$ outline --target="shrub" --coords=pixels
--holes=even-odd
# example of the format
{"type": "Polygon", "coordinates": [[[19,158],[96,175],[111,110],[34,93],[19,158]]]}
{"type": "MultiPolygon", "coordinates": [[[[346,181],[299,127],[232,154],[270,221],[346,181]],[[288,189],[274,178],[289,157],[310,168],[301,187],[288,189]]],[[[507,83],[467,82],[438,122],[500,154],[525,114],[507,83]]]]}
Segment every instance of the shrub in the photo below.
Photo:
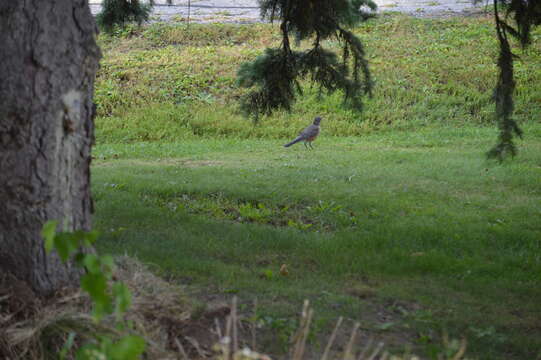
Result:
{"type": "Polygon", "coordinates": [[[135,22],[140,25],[143,22],[148,20],[152,9],[153,3],[143,4],[138,0],[103,0],[101,12],[97,15],[96,20],[99,26],[106,32],[112,32],[115,26],[123,27],[126,23],[135,22]]]}

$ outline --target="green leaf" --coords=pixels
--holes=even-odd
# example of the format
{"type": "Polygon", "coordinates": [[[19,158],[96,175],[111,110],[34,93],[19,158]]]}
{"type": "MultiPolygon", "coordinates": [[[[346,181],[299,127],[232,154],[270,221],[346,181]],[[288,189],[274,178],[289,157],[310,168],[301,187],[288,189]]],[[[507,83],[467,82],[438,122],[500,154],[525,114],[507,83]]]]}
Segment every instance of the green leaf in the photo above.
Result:
{"type": "Polygon", "coordinates": [[[395,325],[395,322],[385,322],[385,323],[377,325],[376,326],[377,329],[383,331],[389,330],[389,329],[395,325]]]}
{"type": "Polygon", "coordinates": [[[95,242],[97,239],[99,235],[99,232],[95,230],[88,232],[86,232],[84,237],[83,240],[83,245],[87,247],[91,247],[95,242]]]}
{"type": "Polygon", "coordinates": [[[102,266],[104,267],[103,271],[107,273],[107,275],[112,275],[112,273],[115,267],[113,257],[109,255],[104,255],[100,257],[102,266]]]}
{"type": "Polygon", "coordinates": [[[105,276],[102,274],[95,274],[89,273],[84,275],[81,279],[81,287],[91,295],[91,297],[100,300],[106,294],[107,284],[105,276]]]}
{"type": "Polygon", "coordinates": [[[78,247],[78,243],[79,243],[77,235],[74,233],[63,232],[56,235],[54,242],[54,247],[59,255],[62,261],[66,262],[71,254],[77,251],[78,247]]]}
{"type": "Polygon", "coordinates": [[[82,267],[81,268],[85,266],[84,263],[84,262],[86,258],[87,254],[80,252],[74,256],[74,259],[75,263],[78,267],[82,267]]]}
{"type": "Polygon", "coordinates": [[[79,360],[93,360],[100,359],[100,357],[106,360],[106,356],[100,349],[96,344],[86,344],[78,349],[76,353],[76,359],[79,360]]]}
{"type": "Polygon", "coordinates": [[[96,274],[92,273],[86,273],[81,279],[81,288],[87,292],[91,297],[94,303],[93,315],[98,322],[103,316],[112,312],[112,308],[111,299],[107,294],[107,281],[106,276],[100,273],[96,274]]]}
{"type": "Polygon", "coordinates": [[[44,224],[42,229],[41,234],[45,241],[45,249],[47,253],[50,253],[54,246],[54,241],[55,237],[56,229],[58,222],[54,220],[50,220],[44,224]]]}
{"type": "Polygon", "coordinates": [[[131,293],[127,287],[124,283],[118,282],[113,285],[113,293],[115,300],[115,311],[117,315],[121,315],[126,312],[129,307],[131,303],[131,293]]]}
{"type": "Polygon", "coordinates": [[[99,258],[95,255],[93,254],[85,254],[83,259],[83,263],[85,267],[88,272],[93,274],[97,274],[101,273],[101,266],[99,258]]]}
{"type": "Polygon", "coordinates": [[[76,230],[72,232],[65,232],[71,234],[72,238],[73,236],[73,241],[77,243],[78,245],[83,242],[83,241],[86,236],[86,232],[82,230],[76,230]]]}
{"type": "Polygon", "coordinates": [[[111,347],[109,354],[109,359],[120,360],[127,360],[138,359],[145,349],[145,342],[140,336],[127,336],[121,339],[111,347]]]}

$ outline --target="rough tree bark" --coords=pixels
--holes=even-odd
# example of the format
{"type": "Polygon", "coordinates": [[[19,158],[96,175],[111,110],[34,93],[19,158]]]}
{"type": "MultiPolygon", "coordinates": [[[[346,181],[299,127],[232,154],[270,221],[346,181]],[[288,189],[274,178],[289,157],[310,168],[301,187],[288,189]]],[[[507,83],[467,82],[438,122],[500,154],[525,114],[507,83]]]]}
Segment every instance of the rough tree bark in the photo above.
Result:
{"type": "Polygon", "coordinates": [[[93,137],[93,89],[100,53],[95,40],[97,29],[86,0],[0,0],[0,273],[10,273],[28,284],[38,294],[47,295],[62,287],[75,285],[79,272],[72,267],[62,265],[57,256],[46,255],[40,234],[43,224],[48,220],[57,219],[65,230],[90,229],[91,204],[89,176],[90,154],[93,137]]]}

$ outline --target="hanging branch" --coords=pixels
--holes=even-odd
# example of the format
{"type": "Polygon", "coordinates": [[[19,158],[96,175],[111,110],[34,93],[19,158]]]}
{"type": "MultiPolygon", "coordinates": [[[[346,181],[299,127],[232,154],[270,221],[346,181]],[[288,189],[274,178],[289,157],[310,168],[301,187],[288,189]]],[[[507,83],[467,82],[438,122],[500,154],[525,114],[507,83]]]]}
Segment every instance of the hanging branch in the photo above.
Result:
{"type": "Polygon", "coordinates": [[[514,107],[513,94],[515,87],[513,68],[513,59],[514,55],[511,51],[505,28],[499,16],[498,9],[498,0],[494,0],[494,14],[497,37],[499,42],[500,50],[497,64],[499,69],[498,79],[494,93],[494,100],[496,104],[496,117],[500,131],[498,143],[487,153],[488,157],[492,158],[496,158],[501,162],[507,154],[515,156],[517,151],[513,139],[513,135],[522,136],[522,131],[516,122],[512,117],[514,107]]]}
{"type": "Polygon", "coordinates": [[[501,161],[508,155],[515,156],[517,152],[516,146],[513,140],[515,136],[521,138],[523,133],[518,124],[512,117],[514,106],[513,95],[515,87],[513,68],[513,60],[518,57],[512,53],[507,34],[509,34],[519,40],[523,48],[529,45],[531,41],[531,29],[533,25],[539,25],[541,21],[541,0],[493,0],[493,6],[496,31],[500,49],[497,64],[499,71],[496,86],[493,97],[496,105],[496,118],[500,132],[498,142],[486,155],[490,158],[495,158],[501,161]],[[498,3],[504,4],[507,8],[505,20],[501,20],[498,3]],[[512,27],[507,21],[511,15],[514,19],[517,28],[512,27]]]}
{"type": "Polygon", "coordinates": [[[280,29],[282,36],[281,47],[266,49],[264,53],[251,62],[242,64],[238,72],[238,82],[241,86],[253,89],[241,101],[241,106],[246,114],[253,115],[256,119],[263,114],[269,114],[280,108],[289,111],[298,94],[303,94],[299,81],[305,78],[319,86],[320,91],[330,93],[340,90],[344,92],[344,102],[359,110],[362,106],[362,95],[371,94],[372,82],[362,43],[354,34],[345,29],[365,20],[370,16],[361,10],[361,5],[366,5],[375,10],[375,4],[368,0],[260,0],[261,16],[271,21],[281,20],[280,29]],[[322,41],[331,38],[337,39],[342,47],[341,59],[336,53],[323,48],[322,41]],[[304,40],[313,38],[312,48],[302,51],[292,50],[290,39],[292,35],[298,44],[304,40]]]}

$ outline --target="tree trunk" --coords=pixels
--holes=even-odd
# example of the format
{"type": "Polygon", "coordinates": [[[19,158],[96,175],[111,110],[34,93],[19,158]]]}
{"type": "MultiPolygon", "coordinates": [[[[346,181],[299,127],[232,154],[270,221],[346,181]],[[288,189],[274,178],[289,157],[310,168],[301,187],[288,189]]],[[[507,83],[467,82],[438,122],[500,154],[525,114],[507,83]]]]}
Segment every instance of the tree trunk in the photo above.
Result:
{"type": "Polygon", "coordinates": [[[69,265],[63,265],[56,255],[46,255],[40,231],[47,220],[59,220],[59,230],[90,229],[91,207],[89,166],[91,146],[93,141],[93,89],[100,53],[95,41],[97,30],[86,0],[0,0],[0,273],[8,272],[28,284],[38,295],[47,295],[63,287],[75,285],[78,279],[78,271],[69,265]]]}

